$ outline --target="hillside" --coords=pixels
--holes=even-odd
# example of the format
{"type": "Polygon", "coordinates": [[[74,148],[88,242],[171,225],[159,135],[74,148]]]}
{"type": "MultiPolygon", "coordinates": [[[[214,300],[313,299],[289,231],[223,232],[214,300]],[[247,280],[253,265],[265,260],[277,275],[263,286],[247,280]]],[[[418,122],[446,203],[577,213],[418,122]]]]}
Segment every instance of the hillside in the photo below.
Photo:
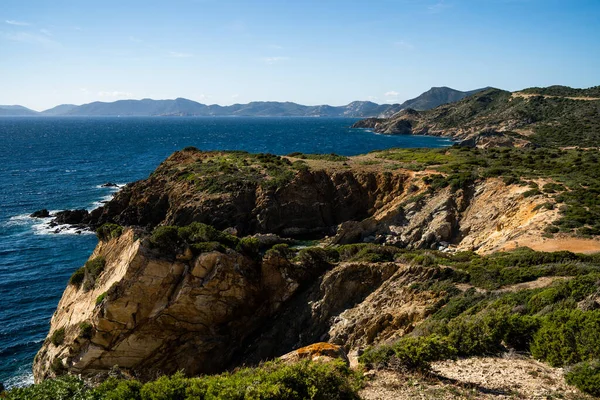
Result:
{"type": "Polygon", "coordinates": [[[412,109],[422,111],[432,109],[444,104],[453,103],[471,95],[485,90],[490,88],[478,89],[464,92],[446,87],[433,87],[415,98],[406,101],[400,105],[400,109],[412,109]]]}
{"type": "Polygon", "coordinates": [[[373,128],[379,133],[392,134],[425,134],[451,137],[456,140],[468,140],[480,146],[498,145],[523,146],[530,144],[549,146],[571,146],[594,147],[600,143],[600,99],[590,96],[597,92],[597,88],[585,89],[574,89],[562,87],[552,87],[544,89],[532,88],[513,93],[497,89],[489,89],[475,94],[456,103],[444,105],[427,111],[404,110],[387,119],[375,119],[358,122],[355,126],[373,128]]]}
{"type": "Polygon", "coordinates": [[[0,116],[33,116],[39,114],[35,111],[22,106],[14,105],[10,106],[6,105],[0,105],[0,116]]]}
{"type": "MultiPolygon", "coordinates": [[[[456,382],[471,382],[478,368],[496,368],[494,358],[515,350],[525,354],[519,368],[539,370],[531,356],[546,363],[541,370],[558,381],[551,385],[533,375],[525,389],[510,380],[477,381],[481,393],[519,393],[527,398],[536,393],[567,398],[584,398],[569,383],[588,390],[586,374],[594,373],[594,365],[581,364],[564,376],[559,369],[600,357],[598,342],[576,338],[591,338],[598,321],[598,285],[600,240],[600,207],[598,203],[597,152],[592,150],[518,149],[481,149],[455,147],[448,149],[395,149],[354,157],[294,153],[286,157],[240,152],[203,152],[190,148],[174,153],[146,179],[126,186],[114,199],[92,213],[80,212],[79,222],[98,228],[99,244],[86,264],[73,275],[53,316],[50,331],[33,365],[37,383],[69,373],[97,379],[119,366],[120,379],[151,380],[158,375],[184,370],[186,375],[212,374],[277,358],[289,352],[324,340],[348,354],[351,365],[362,364],[374,381],[360,383],[364,399],[391,388],[384,382],[428,377],[433,386],[443,384],[448,394],[461,388],[456,382]],[[587,243],[587,255],[566,251],[583,242],[587,243]],[[549,244],[561,252],[545,253],[531,250],[549,244]],[[454,364],[456,356],[469,361],[469,365],[454,364]],[[557,350],[568,345],[568,354],[557,350]]],[[[237,374],[187,379],[180,375],[144,384],[129,380],[121,382],[149,399],[151,387],[177,381],[186,389],[211,384],[197,379],[219,379],[219,392],[254,375],[255,382],[285,382],[281,363],[264,372],[260,367],[237,374]]],[[[352,390],[339,398],[358,398],[353,376],[339,369],[333,391],[352,390]]],[[[391,397],[410,398],[411,387],[397,384],[391,397]]],[[[101,390],[117,390],[113,384],[101,390]]],[[[293,364],[302,369],[311,364],[293,364]]]]}
{"type": "Polygon", "coordinates": [[[409,100],[402,104],[378,104],[368,101],[356,101],[343,106],[320,105],[316,106],[306,106],[291,102],[258,101],[245,104],[235,104],[230,106],[208,105],[182,98],[171,100],[155,100],[151,99],[133,100],[120,100],[113,102],[95,102],[79,106],[67,104],[57,106],[39,113],[20,106],[0,106],[0,116],[152,116],[197,116],[201,117],[216,116],[275,117],[351,117],[355,118],[376,117],[389,117],[401,110],[408,107],[424,110],[461,99],[470,94],[478,91],[463,92],[448,88],[433,88],[414,99],[409,100]]]}

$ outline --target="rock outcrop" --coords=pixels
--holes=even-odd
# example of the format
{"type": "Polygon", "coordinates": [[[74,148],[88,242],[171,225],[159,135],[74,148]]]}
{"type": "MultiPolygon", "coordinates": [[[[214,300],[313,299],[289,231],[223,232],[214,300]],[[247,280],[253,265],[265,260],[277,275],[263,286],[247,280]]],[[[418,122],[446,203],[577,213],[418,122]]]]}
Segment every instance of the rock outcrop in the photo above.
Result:
{"type": "Polygon", "coordinates": [[[413,330],[439,299],[434,292],[412,290],[410,286],[445,274],[438,266],[429,268],[405,262],[335,262],[317,254],[289,259],[275,250],[259,255],[234,246],[183,247],[175,254],[158,251],[148,239],[150,229],[162,224],[183,226],[202,221],[240,237],[251,234],[265,247],[288,241],[278,236],[317,235],[324,243],[337,244],[364,242],[390,243],[409,248],[492,251],[529,235],[539,235],[544,226],[555,218],[557,211],[538,206],[548,199],[537,196],[522,196],[527,186],[507,185],[497,178],[479,180],[456,190],[450,187],[430,190],[423,179],[434,172],[385,168],[394,162],[362,156],[343,161],[303,160],[232,153],[205,153],[191,149],[171,155],[149,178],[129,185],[106,205],[86,215],[94,226],[107,222],[130,226],[122,234],[120,228],[103,237],[89,260],[100,267],[92,279],[87,269],[82,281],[69,283],[52,319],[50,332],[33,365],[36,382],[67,371],[86,376],[100,375],[116,365],[142,379],[183,369],[187,374],[212,373],[280,356],[298,348],[327,340],[348,352],[395,338],[413,330]]]}

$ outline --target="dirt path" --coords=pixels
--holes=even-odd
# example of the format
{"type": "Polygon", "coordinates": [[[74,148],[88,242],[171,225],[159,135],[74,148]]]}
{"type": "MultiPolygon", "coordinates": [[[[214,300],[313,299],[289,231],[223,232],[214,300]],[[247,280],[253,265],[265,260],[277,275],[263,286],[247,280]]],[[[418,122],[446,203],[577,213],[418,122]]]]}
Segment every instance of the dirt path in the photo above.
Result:
{"type": "Polygon", "coordinates": [[[560,96],[546,95],[534,94],[515,92],[513,94],[512,92],[512,97],[516,97],[529,98],[534,97],[541,96],[545,98],[563,98],[573,100],[589,101],[593,101],[600,100],[600,98],[590,97],[578,97],[560,96]]]}
{"type": "Polygon", "coordinates": [[[411,399],[538,399],[559,398],[571,400],[593,399],[565,383],[562,369],[553,368],[529,358],[513,356],[504,358],[481,357],[433,363],[434,374],[430,377],[414,374],[407,374],[389,371],[375,371],[360,394],[362,399],[371,400],[398,399],[398,400],[411,399]]]}
{"type": "Polygon", "coordinates": [[[600,240],[596,239],[587,239],[562,237],[564,238],[536,239],[528,238],[524,240],[517,240],[508,244],[501,249],[503,251],[507,251],[512,250],[518,247],[528,247],[534,250],[539,251],[551,252],[556,251],[561,251],[565,250],[577,253],[591,254],[600,252],[600,240]]]}

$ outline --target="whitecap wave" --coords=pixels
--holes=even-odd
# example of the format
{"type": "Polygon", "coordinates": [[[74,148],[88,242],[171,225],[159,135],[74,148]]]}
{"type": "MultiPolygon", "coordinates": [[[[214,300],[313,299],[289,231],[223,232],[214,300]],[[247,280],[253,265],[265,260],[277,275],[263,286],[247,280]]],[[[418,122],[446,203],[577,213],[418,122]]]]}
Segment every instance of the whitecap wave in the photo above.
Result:
{"type": "Polygon", "coordinates": [[[50,225],[49,219],[42,219],[42,221],[33,225],[32,224],[32,228],[34,235],[57,235],[55,234],[64,235],[81,235],[94,234],[94,232],[88,229],[83,228],[67,224],[60,224],[53,226],[50,225]]]}
{"type": "Polygon", "coordinates": [[[4,382],[6,389],[10,389],[16,387],[23,387],[30,386],[34,384],[34,379],[32,371],[27,371],[14,376],[8,379],[4,382]]]}

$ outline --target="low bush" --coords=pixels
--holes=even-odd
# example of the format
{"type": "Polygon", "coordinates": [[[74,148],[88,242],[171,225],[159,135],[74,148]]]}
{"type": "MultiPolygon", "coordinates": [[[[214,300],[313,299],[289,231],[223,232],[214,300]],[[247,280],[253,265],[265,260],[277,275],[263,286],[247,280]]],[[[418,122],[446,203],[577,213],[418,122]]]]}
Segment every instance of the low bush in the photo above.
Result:
{"type": "Polygon", "coordinates": [[[425,337],[412,337],[408,336],[401,339],[392,346],[383,346],[376,348],[367,349],[359,358],[360,362],[370,367],[374,367],[379,368],[384,367],[409,371],[414,370],[423,372],[428,371],[431,367],[430,363],[434,361],[454,358],[457,354],[457,350],[453,347],[448,338],[441,337],[436,335],[432,335],[425,337]]]}
{"type": "Polygon", "coordinates": [[[85,291],[91,290],[95,287],[96,281],[99,276],[103,271],[106,264],[105,257],[99,256],[87,261],[84,267],[85,269],[85,278],[83,283],[83,287],[85,291]]]}
{"type": "Polygon", "coordinates": [[[61,345],[64,341],[65,335],[65,327],[55,330],[53,333],[50,340],[53,345],[57,346],[61,345]]]}
{"type": "Polygon", "coordinates": [[[111,239],[120,237],[123,232],[123,227],[119,225],[110,223],[105,223],[96,230],[96,234],[100,241],[107,241],[111,239]]]}
{"type": "Polygon", "coordinates": [[[105,297],[106,297],[107,293],[105,292],[101,294],[96,298],[95,303],[97,305],[101,304],[105,297]]]}
{"type": "Polygon", "coordinates": [[[561,310],[544,317],[541,327],[534,336],[531,346],[531,353],[535,358],[543,360],[556,367],[563,366],[600,358],[600,320],[600,310],[586,311],[575,309],[573,310],[561,310]]]}
{"type": "Polygon", "coordinates": [[[93,334],[93,327],[89,322],[85,321],[86,322],[81,322],[79,326],[80,332],[80,337],[87,339],[91,338],[93,334]]]}
{"type": "Polygon", "coordinates": [[[84,280],[85,276],[85,267],[81,267],[75,271],[70,278],[69,283],[70,284],[75,286],[79,289],[84,280]]]}
{"type": "Polygon", "coordinates": [[[23,388],[13,389],[5,394],[9,400],[42,399],[73,400],[172,400],[223,399],[237,400],[272,399],[299,400],[303,399],[326,400],[330,399],[347,400],[358,400],[358,390],[362,384],[358,373],[353,372],[341,361],[326,363],[303,361],[294,364],[286,364],[279,362],[270,362],[256,368],[241,368],[232,373],[194,378],[186,378],[181,372],[171,376],[163,376],[154,381],[143,384],[134,380],[124,380],[111,377],[95,388],[89,387],[81,380],[73,376],[65,376],[54,379],[46,380],[39,384],[23,388]]]}
{"type": "Polygon", "coordinates": [[[600,362],[595,360],[593,361],[580,363],[571,367],[565,375],[566,381],[568,384],[576,386],[580,390],[593,396],[600,397],[600,362]]]}

